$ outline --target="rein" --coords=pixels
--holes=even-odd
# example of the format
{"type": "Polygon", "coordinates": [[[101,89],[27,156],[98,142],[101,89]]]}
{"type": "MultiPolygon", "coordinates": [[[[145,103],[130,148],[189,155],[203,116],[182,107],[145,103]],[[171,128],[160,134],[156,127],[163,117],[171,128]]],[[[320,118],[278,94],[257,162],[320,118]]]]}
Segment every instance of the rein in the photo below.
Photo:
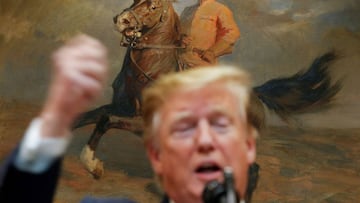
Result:
{"type": "Polygon", "coordinates": [[[121,45],[126,47],[130,47],[134,49],[140,49],[138,50],[145,49],[183,49],[187,48],[183,45],[181,46],[173,45],[169,45],[155,44],[137,43],[135,40],[130,43],[122,42],[121,41],[121,45]]]}
{"type": "MultiPolygon", "coordinates": [[[[150,34],[156,27],[158,27],[162,20],[159,23],[149,29],[144,36],[142,36],[141,32],[140,32],[144,25],[139,16],[135,13],[133,9],[141,5],[145,1],[141,1],[136,5],[132,7],[126,9],[122,12],[130,12],[134,17],[139,26],[135,27],[135,34],[131,39],[127,38],[123,35],[122,35],[120,43],[121,46],[127,47],[133,49],[141,50],[142,49],[186,49],[185,45],[177,46],[179,45],[169,44],[165,45],[161,44],[154,44],[140,43],[136,40],[140,40],[142,37],[147,37],[145,36],[150,34]]],[[[144,71],[136,61],[134,57],[133,50],[130,50],[130,58],[132,62],[135,66],[144,76],[144,77],[150,81],[154,81],[155,79],[153,78],[144,71]]],[[[161,19],[165,16],[168,11],[169,5],[168,4],[169,0],[162,0],[164,7],[164,8],[160,17],[160,19],[161,19]]],[[[136,78],[138,81],[144,83],[138,78],[136,78]]]]}
{"type": "MultiPolygon", "coordinates": [[[[133,52],[134,51],[130,50],[130,58],[133,63],[135,66],[145,77],[147,79],[150,81],[155,81],[155,79],[154,79],[149,75],[137,64],[135,59],[134,58],[133,52]]],[[[138,81],[144,83],[141,81],[137,78],[136,78],[138,81]]]]}

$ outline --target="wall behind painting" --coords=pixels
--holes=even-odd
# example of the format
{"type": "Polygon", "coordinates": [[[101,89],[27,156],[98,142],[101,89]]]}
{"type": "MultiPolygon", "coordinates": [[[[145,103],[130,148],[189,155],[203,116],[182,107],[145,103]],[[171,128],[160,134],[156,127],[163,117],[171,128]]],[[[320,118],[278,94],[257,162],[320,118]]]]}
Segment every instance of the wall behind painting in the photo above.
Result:
{"type": "MultiPolygon", "coordinates": [[[[298,119],[306,127],[357,128],[360,120],[360,83],[359,79],[360,69],[360,0],[330,0],[326,1],[318,0],[221,0],[231,7],[241,30],[242,34],[233,54],[222,58],[222,62],[240,64],[251,72],[255,80],[253,85],[258,85],[270,79],[286,76],[308,67],[314,58],[330,50],[337,50],[342,57],[333,64],[332,73],[335,78],[345,78],[343,90],[339,94],[334,107],[326,112],[301,115],[298,119]]],[[[111,76],[103,98],[97,103],[101,105],[110,101],[112,93],[111,82],[119,71],[123,60],[125,48],[119,47],[119,36],[113,30],[112,17],[131,4],[131,0],[54,0],[50,1],[42,0],[0,0],[0,100],[9,101],[13,100],[35,104],[41,104],[44,98],[49,80],[49,56],[52,51],[70,37],[77,33],[86,33],[98,38],[109,48],[111,71],[111,76]]],[[[184,0],[179,0],[173,4],[179,13],[185,6],[192,5],[196,1],[184,0]]],[[[269,114],[270,124],[282,125],[275,115],[269,114]]]]}

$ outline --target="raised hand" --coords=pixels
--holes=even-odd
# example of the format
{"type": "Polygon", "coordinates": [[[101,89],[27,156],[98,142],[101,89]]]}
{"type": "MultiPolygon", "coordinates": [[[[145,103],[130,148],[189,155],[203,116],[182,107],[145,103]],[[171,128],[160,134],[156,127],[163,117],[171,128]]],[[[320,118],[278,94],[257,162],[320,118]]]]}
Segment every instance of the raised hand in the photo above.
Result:
{"type": "Polygon", "coordinates": [[[52,79],[46,101],[43,109],[40,115],[43,121],[42,132],[43,136],[61,136],[65,135],[78,115],[91,105],[98,97],[101,93],[106,80],[108,71],[107,52],[106,48],[97,40],[85,35],[79,35],[69,40],[53,54],[52,58],[53,72],[52,79]]]}

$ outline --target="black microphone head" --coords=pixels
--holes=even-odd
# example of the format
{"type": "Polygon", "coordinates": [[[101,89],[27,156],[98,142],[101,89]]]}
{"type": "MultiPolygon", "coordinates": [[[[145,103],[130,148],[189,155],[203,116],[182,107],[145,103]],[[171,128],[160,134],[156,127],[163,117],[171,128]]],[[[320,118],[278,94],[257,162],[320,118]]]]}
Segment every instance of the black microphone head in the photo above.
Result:
{"type": "Polygon", "coordinates": [[[205,186],[204,190],[202,194],[202,198],[204,203],[219,203],[224,196],[226,196],[226,191],[225,186],[221,183],[215,180],[208,182],[205,186]]]}

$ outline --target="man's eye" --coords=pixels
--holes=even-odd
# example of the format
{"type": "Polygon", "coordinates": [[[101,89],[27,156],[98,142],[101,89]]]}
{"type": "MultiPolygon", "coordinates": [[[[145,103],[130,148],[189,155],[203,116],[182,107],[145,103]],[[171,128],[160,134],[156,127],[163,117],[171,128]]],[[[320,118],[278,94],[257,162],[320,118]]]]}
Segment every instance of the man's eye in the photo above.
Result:
{"type": "Polygon", "coordinates": [[[174,137],[181,137],[179,138],[188,137],[192,135],[193,135],[196,129],[196,123],[188,122],[183,122],[185,123],[180,123],[175,125],[172,129],[172,135],[176,136],[174,137]]]}
{"type": "Polygon", "coordinates": [[[219,133],[226,133],[229,128],[231,124],[231,120],[228,117],[222,116],[218,117],[217,117],[211,120],[211,125],[214,130],[219,133]]]}

